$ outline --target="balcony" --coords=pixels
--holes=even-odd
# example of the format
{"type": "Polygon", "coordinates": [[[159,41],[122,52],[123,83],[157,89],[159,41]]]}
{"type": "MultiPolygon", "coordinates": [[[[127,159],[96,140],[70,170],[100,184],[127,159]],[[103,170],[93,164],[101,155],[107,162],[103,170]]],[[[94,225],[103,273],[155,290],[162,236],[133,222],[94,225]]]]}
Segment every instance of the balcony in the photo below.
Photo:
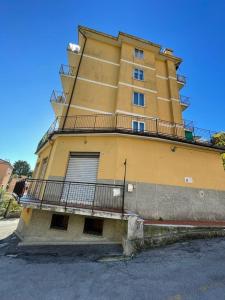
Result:
{"type": "Polygon", "coordinates": [[[71,47],[68,46],[67,48],[67,52],[68,60],[69,65],[73,66],[77,66],[79,63],[81,56],[81,51],[73,51],[72,52],[71,47]]]}
{"type": "Polygon", "coordinates": [[[76,72],[76,68],[72,66],[67,65],[63,65],[63,63],[60,68],[59,74],[61,75],[68,76],[75,76],[76,72]]]}
{"type": "Polygon", "coordinates": [[[63,114],[64,105],[66,102],[66,97],[67,95],[63,92],[53,90],[52,95],[51,93],[50,101],[56,116],[59,116],[63,114]]]}
{"type": "Polygon", "coordinates": [[[101,114],[99,115],[82,115],[63,117],[58,117],[44,136],[44,137],[40,142],[37,149],[38,152],[49,138],[55,134],[68,134],[95,133],[114,133],[134,135],[153,137],[170,140],[216,148],[221,149],[220,146],[215,145],[213,137],[216,133],[209,130],[199,128],[192,126],[187,127],[186,123],[174,123],[154,118],[141,117],[121,114],[109,115],[101,114]],[[137,126],[135,125],[142,123],[142,126],[137,126]]]}
{"type": "Polygon", "coordinates": [[[43,206],[52,207],[61,207],[64,209],[85,209],[111,212],[124,213],[124,185],[79,182],[51,180],[35,179],[26,179],[28,189],[27,191],[20,200],[21,204],[31,204],[38,208],[42,208],[43,206]]]}
{"type": "Polygon", "coordinates": [[[186,96],[182,95],[180,95],[180,103],[182,108],[182,112],[183,111],[190,106],[191,102],[190,104],[190,98],[186,96]]]}
{"type": "Polygon", "coordinates": [[[183,75],[177,74],[177,81],[179,89],[181,89],[186,83],[186,77],[183,75]]]}
{"type": "Polygon", "coordinates": [[[71,90],[72,84],[73,84],[77,69],[78,68],[68,65],[61,65],[59,72],[61,79],[62,84],[64,92],[68,94],[71,90]]]}

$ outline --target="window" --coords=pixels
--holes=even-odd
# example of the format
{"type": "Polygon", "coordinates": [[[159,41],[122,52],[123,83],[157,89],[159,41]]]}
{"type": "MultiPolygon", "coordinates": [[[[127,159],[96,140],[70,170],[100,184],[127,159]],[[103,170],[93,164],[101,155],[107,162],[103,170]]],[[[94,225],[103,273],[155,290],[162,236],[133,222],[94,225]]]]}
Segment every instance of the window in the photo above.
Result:
{"type": "Polygon", "coordinates": [[[140,69],[134,69],[133,75],[134,79],[141,80],[143,81],[144,79],[144,71],[140,69]]]}
{"type": "Polygon", "coordinates": [[[135,52],[134,50],[135,56],[136,58],[143,59],[144,58],[144,54],[143,50],[142,50],[135,48],[135,52]]]}
{"type": "Polygon", "coordinates": [[[84,228],[83,232],[87,234],[98,235],[102,235],[103,229],[103,219],[91,218],[85,218],[85,221],[84,228]]]}
{"type": "Polygon", "coordinates": [[[146,105],[144,103],[144,94],[142,93],[134,92],[133,95],[133,104],[135,105],[142,106],[146,105]]]}
{"type": "Polygon", "coordinates": [[[62,230],[67,230],[69,217],[70,216],[58,214],[53,214],[52,216],[50,228],[62,230]]]}
{"type": "Polygon", "coordinates": [[[132,127],[133,131],[142,132],[144,132],[145,128],[145,124],[144,122],[136,121],[132,121],[132,127]]]}

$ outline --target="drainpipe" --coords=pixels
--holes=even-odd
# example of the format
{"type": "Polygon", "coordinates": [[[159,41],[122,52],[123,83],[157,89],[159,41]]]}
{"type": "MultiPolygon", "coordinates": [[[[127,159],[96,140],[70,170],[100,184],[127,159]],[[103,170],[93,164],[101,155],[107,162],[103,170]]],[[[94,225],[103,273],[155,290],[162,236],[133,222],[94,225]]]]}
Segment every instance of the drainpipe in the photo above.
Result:
{"type": "Polygon", "coordinates": [[[72,99],[74,92],[77,80],[77,79],[79,72],[81,63],[83,56],[83,54],[84,52],[87,39],[87,38],[80,30],[79,28],[79,32],[81,33],[85,40],[84,43],[80,59],[77,70],[75,77],[74,83],[73,85],[71,94],[69,102],[67,107],[66,114],[64,118],[62,129],[63,130],[65,126],[66,119],[68,115],[69,110],[72,100],[72,99]]]}
{"type": "Polygon", "coordinates": [[[124,164],[124,173],[123,188],[122,203],[122,215],[124,215],[124,209],[125,195],[126,178],[127,163],[127,159],[125,159],[124,164]]]}

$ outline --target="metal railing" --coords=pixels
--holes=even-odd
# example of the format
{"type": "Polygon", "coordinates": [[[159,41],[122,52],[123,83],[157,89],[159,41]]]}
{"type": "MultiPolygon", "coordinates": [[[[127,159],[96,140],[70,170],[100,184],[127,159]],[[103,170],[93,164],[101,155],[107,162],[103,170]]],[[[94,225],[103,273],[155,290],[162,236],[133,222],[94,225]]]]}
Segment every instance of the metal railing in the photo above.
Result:
{"type": "Polygon", "coordinates": [[[186,77],[184,75],[178,74],[177,75],[177,81],[183,84],[186,84],[186,77]]]}
{"type": "Polygon", "coordinates": [[[190,106],[191,102],[190,104],[190,98],[186,96],[182,95],[180,95],[180,103],[181,105],[190,106]]]}
{"type": "Polygon", "coordinates": [[[194,122],[191,120],[183,119],[183,122],[185,130],[194,131],[194,122]]]}
{"type": "Polygon", "coordinates": [[[68,65],[64,65],[62,64],[59,71],[59,74],[64,75],[71,76],[75,76],[76,72],[76,71],[75,67],[68,65]]]}
{"type": "Polygon", "coordinates": [[[40,142],[38,146],[38,151],[46,141],[46,139],[55,133],[92,133],[101,132],[99,133],[115,132],[127,134],[150,136],[155,136],[161,138],[204,145],[216,148],[222,148],[219,146],[215,145],[213,135],[216,133],[209,130],[198,128],[193,126],[193,123],[189,124],[183,123],[173,123],[155,118],[151,118],[127,115],[120,114],[112,115],[101,114],[99,115],[80,115],[64,117],[58,117],[48,131],[44,137],[40,142]],[[134,122],[144,123],[144,126],[135,127],[134,122]]]}
{"type": "Polygon", "coordinates": [[[60,91],[53,90],[53,91],[50,98],[50,102],[63,103],[67,102],[66,101],[66,94],[64,92],[60,91]]]}
{"type": "Polygon", "coordinates": [[[35,203],[40,204],[40,209],[44,203],[45,204],[57,206],[62,206],[66,209],[67,207],[78,208],[82,208],[96,210],[114,211],[124,213],[124,186],[122,185],[97,183],[81,182],[63,181],[55,180],[29,179],[25,182],[27,182],[28,189],[21,199],[20,198],[21,203],[35,203]]]}
{"type": "Polygon", "coordinates": [[[39,141],[36,151],[37,152],[41,149],[44,144],[48,141],[50,135],[51,136],[57,129],[58,121],[56,118],[55,120],[51,125],[47,131],[43,136],[41,140],[39,141]]]}

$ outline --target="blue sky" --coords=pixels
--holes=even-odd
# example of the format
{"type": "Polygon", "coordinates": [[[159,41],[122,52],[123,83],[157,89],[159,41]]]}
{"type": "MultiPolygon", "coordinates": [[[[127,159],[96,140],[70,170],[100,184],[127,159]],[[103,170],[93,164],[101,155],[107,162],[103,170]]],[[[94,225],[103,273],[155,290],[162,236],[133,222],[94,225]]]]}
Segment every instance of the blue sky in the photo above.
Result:
{"type": "Polygon", "coordinates": [[[53,120],[54,116],[49,100],[53,89],[62,90],[58,73],[61,62],[67,64],[66,46],[69,42],[77,42],[77,28],[78,24],[90,27],[116,36],[119,31],[126,32],[152,41],[173,49],[175,54],[183,58],[179,73],[186,75],[188,82],[186,87],[182,90],[182,94],[191,97],[191,107],[183,114],[186,119],[194,120],[197,126],[214,130],[220,130],[225,129],[225,75],[225,61],[224,57],[225,49],[225,1],[178,0],[146,1],[92,1],[42,0],[38,1],[18,0],[0,0],[0,64],[1,68],[0,77],[1,94],[0,99],[0,128],[1,132],[0,147],[0,158],[9,159],[12,163],[17,159],[27,160],[34,167],[36,158],[34,152],[38,142],[53,120]]]}

